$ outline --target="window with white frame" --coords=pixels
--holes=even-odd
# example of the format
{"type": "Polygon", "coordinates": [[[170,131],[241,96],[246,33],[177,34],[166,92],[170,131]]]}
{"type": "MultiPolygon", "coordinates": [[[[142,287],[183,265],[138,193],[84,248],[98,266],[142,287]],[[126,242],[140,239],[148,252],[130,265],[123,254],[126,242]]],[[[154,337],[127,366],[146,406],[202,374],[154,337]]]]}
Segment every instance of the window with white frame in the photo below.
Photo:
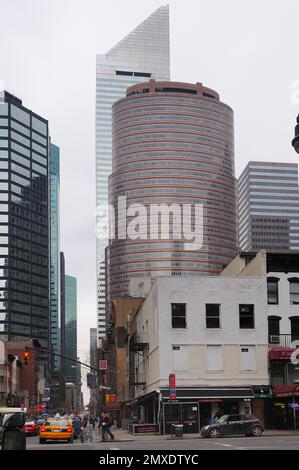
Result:
{"type": "Polygon", "coordinates": [[[187,346],[177,345],[173,345],[172,348],[172,368],[173,372],[181,372],[188,371],[188,351],[187,346]]]}
{"type": "Polygon", "coordinates": [[[222,346],[220,345],[208,345],[207,348],[207,370],[209,370],[214,371],[212,370],[218,371],[222,370],[222,346]]]}
{"type": "Polygon", "coordinates": [[[256,347],[253,345],[241,345],[240,348],[240,370],[243,371],[255,371],[256,369],[256,347]]]}

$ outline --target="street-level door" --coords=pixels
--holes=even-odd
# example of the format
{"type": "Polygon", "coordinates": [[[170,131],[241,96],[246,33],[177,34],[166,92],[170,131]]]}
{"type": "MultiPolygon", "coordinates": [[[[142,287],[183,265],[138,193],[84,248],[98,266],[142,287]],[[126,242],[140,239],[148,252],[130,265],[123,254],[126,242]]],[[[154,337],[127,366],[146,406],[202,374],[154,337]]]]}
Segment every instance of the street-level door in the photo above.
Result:
{"type": "Polygon", "coordinates": [[[199,406],[197,402],[184,403],[180,402],[170,402],[166,403],[163,403],[163,434],[172,434],[173,430],[173,424],[183,424],[183,433],[198,433],[200,429],[199,424],[199,406]]]}

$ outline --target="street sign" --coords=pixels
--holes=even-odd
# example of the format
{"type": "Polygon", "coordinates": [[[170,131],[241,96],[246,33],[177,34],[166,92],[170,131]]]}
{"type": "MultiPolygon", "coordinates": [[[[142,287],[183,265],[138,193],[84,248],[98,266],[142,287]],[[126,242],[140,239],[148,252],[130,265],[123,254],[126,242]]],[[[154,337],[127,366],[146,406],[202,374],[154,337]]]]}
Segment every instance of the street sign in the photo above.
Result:
{"type": "Polygon", "coordinates": [[[44,390],[44,397],[43,401],[45,402],[50,401],[50,388],[48,387],[47,386],[44,390]]]}
{"type": "Polygon", "coordinates": [[[87,376],[87,386],[90,388],[94,388],[94,375],[90,373],[88,373],[87,376]]]}
{"type": "Polygon", "coordinates": [[[297,409],[299,409],[299,403],[291,403],[290,402],[289,407],[297,409]]]}
{"type": "Polygon", "coordinates": [[[169,377],[169,395],[170,399],[176,400],[176,378],[175,374],[170,374],[169,377]]]}
{"type": "Polygon", "coordinates": [[[107,360],[100,360],[99,363],[99,369],[102,370],[107,370],[107,360]]]}

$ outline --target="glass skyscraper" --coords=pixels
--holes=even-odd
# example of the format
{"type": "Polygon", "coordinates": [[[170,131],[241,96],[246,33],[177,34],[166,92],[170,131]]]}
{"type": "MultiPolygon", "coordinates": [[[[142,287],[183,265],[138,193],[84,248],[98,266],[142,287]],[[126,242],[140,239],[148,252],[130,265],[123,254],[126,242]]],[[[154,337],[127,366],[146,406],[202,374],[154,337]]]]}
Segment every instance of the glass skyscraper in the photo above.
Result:
{"type": "Polygon", "coordinates": [[[169,27],[169,11],[168,6],[161,6],[134,30],[105,54],[97,55],[96,60],[96,193],[97,215],[97,271],[98,339],[105,337],[106,325],[106,313],[105,309],[106,299],[105,250],[108,244],[105,227],[107,221],[105,217],[108,205],[108,177],[112,169],[111,108],[113,103],[125,95],[126,90],[129,86],[143,81],[151,77],[162,80],[170,80],[169,27]]]}
{"type": "Polygon", "coordinates": [[[258,162],[250,161],[238,179],[238,201],[239,223],[239,245],[241,250],[245,251],[265,249],[271,251],[299,250],[299,198],[298,175],[298,165],[290,163],[258,162]]]}
{"type": "MultiPolygon", "coordinates": [[[[37,337],[44,348],[49,348],[49,229],[48,194],[49,144],[48,121],[22,105],[22,101],[4,90],[0,95],[0,298],[0,335],[5,335],[10,340],[18,340],[37,337]]],[[[44,356],[44,364],[48,362],[44,356]]]]}
{"type": "MultiPolygon", "coordinates": [[[[65,298],[65,355],[70,358],[77,360],[77,281],[75,277],[67,275],[65,275],[65,291],[64,289],[65,298]]],[[[66,382],[70,382],[76,385],[77,383],[77,365],[75,362],[65,359],[65,374],[66,382]]]]}
{"type": "MultiPolygon", "coordinates": [[[[50,148],[50,259],[51,263],[50,282],[50,328],[51,348],[53,352],[60,353],[60,274],[59,270],[60,264],[59,235],[59,197],[60,175],[60,152],[59,147],[51,143],[50,148]]],[[[60,356],[53,356],[52,364],[55,371],[60,367],[60,356]]]]}

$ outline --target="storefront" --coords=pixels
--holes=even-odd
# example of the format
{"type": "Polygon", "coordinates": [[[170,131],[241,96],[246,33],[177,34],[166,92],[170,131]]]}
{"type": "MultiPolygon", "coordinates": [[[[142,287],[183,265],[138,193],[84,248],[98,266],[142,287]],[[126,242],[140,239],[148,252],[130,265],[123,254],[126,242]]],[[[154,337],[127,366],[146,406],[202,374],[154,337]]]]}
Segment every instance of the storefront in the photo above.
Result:
{"type": "Polygon", "coordinates": [[[211,419],[216,413],[225,414],[235,414],[251,412],[252,401],[255,397],[251,387],[236,387],[232,388],[222,387],[217,388],[176,388],[176,399],[170,399],[169,389],[166,388],[136,398],[134,402],[134,415],[136,415],[138,424],[159,425],[161,434],[171,434],[173,429],[173,424],[183,424],[183,433],[199,433],[202,426],[209,423],[211,419]]]}
{"type": "Polygon", "coordinates": [[[251,386],[255,397],[251,404],[251,411],[254,416],[259,419],[263,422],[266,428],[270,427],[269,424],[270,420],[268,419],[268,415],[267,411],[271,406],[273,395],[270,385],[263,385],[259,386],[251,386]]]}
{"type": "Polygon", "coordinates": [[[183,424],[183,429],[184,433],[198,433],[203,425],[208,424],[213,416],[217,413],[224,414],[233,414],[244,413],[251,410],[251,402],[254,397],[251,387],[244,387],[234,388],[221,387],[217,388],[195,388],[177,389],[176,400],[171,400],[169,396],[169,389],[161,390],[162,396],[162,400],[161,433],[170,435],[172,424],[183,424]]]}
{"type": "Polygon", "coordinates": [[[299,429],[299,384],[292,384],[280,386],[272,387],[273,392],[272,409],[272,427],[278,429],[299,429]]]}

